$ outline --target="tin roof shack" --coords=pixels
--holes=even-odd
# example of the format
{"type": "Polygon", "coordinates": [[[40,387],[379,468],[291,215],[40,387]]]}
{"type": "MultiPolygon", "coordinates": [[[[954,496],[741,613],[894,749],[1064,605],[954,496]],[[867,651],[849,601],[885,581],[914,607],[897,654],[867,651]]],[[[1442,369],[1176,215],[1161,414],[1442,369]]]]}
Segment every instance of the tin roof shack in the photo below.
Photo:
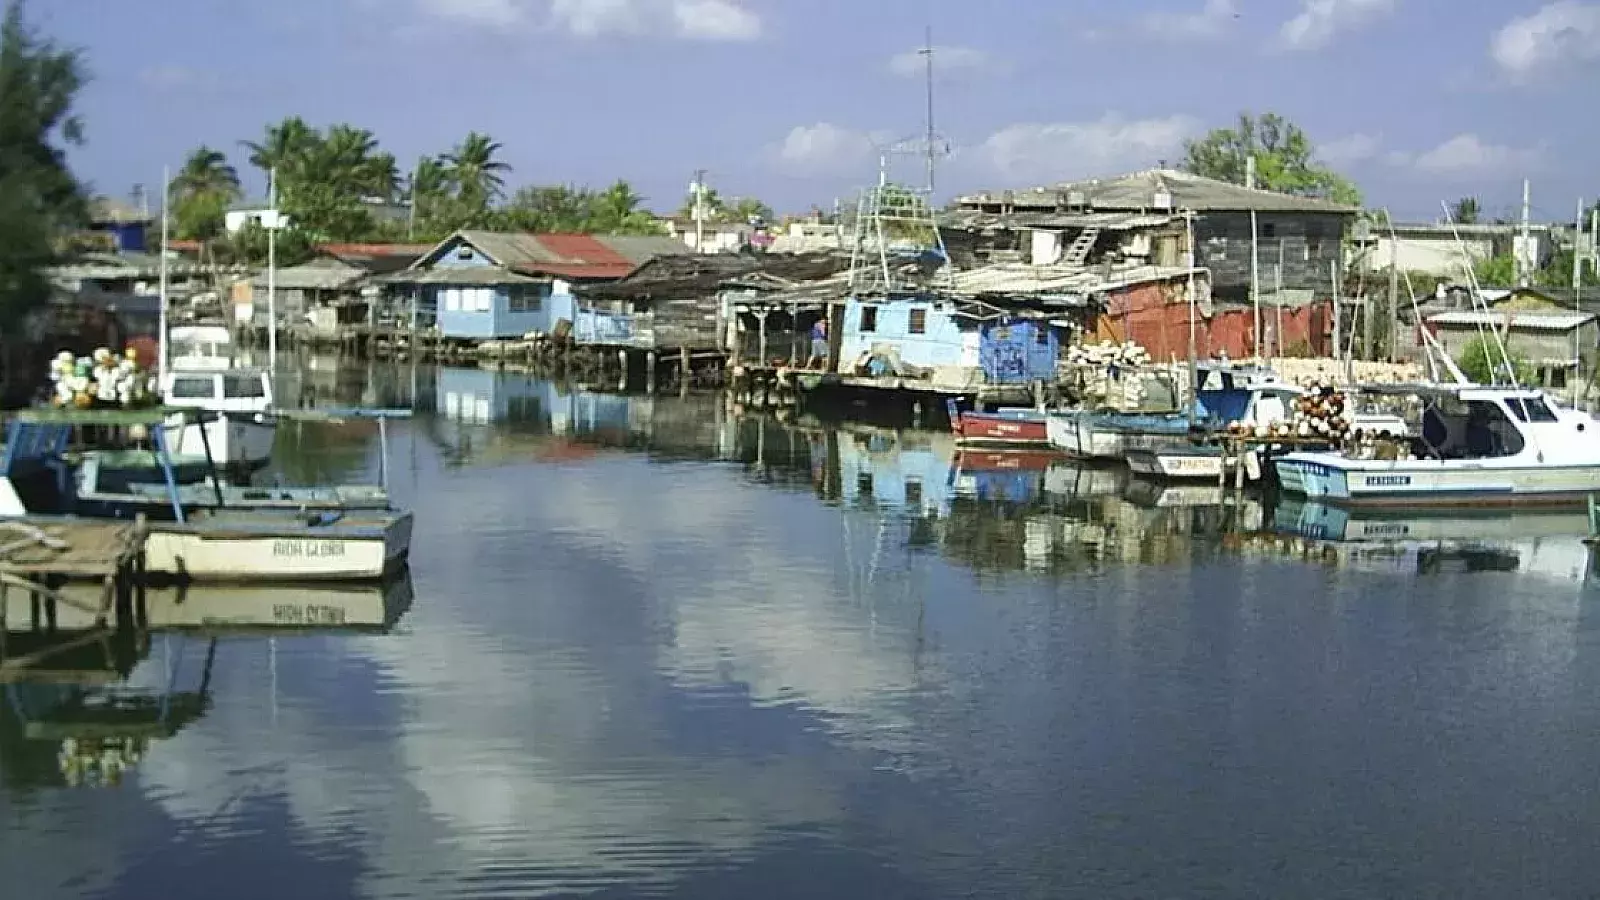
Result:
{"type": "Polygon", "coordinates": [[[1197,265],[1210,270],[1212,295],[1221,303],[1250,303],[1253,270],[1261,289],[1305,290],[1320,298],[1332,296],[1334,271],[1342,262],[1342,240],[1359,210],[1324,200],[1250,188],[1170,169],[1152,169],[1121,176],[1014,191],[988,192],[959,197],[945,218],[943,228],[969,232],[966,239],[952,239],[953,245],[967,245],[973,254],[1043,264],[1083,265],[1105,260],[1127,264],[1181,265],[1184,258],[1184,212],[1193,212],[1197,265]]]}
{"type": "Polygon", "coordinates": [[[479,340],[519,338],[532,333],[550,334],[559,320],[574,321],[577,306],[572,291],[574,285],[611,281],[624,277],[654,255],[687,254],[690,249],[667,237],[631,236],[549,235],[466,230],[451,235],[403,270],[380,278],[410,293],[411,319],[420,327],[434,327],[446,339],[479,340]]]}
{"type": "Polygon", "coordinates": [[[1530,224],[1528,240],[1524,244],[1520,225],[1491,223],[1460,224],[1416,223],[1394,223],[1371,226],[1371,249],[1364,259],[1350,259],[1351,264],[1364,265],[1367,271],[1385,271],[1393,267],[1405,272],[1448,278],[1460,277],[1466,267],[1495,256],[1510,255],[1523,258],[1533,271],[1548,265],[1557,247],[1557,238],[1562,226],[1530,224]]]}
{"type": "MultiPolygon", "coordinates": [[[[280,323],[299,335],[316,341],[337,335],[345,327],[374,324],[380,308],[392,319],[392,304],[382,304],[383,286],[371,278],[404,269],[431,249],[431,245],[385,244],[325,244],[318,247],[316,256],[301,265],[279,269],[272,275],[276,293],[275,304],[280,323]]],[[[247,291],[235,291],[231,313],[235,322],[266,327],[268,278],[264,270],[250,278],[247,291]]]]}
{"type": "Polygon", "coordinates": [[[1491,331],[1496,334],[1510,356],[1524,361],[1532,367],[1538,384],[1546,388],[1563,390],[1575,388],[1592,371],[1600,338],[1600,318],[1594,313],[1575,310],[1558,305],[1530,289],[1519,289],[1502,302],[1484,310],[1454,310],[1432,314],[1425,319],[1427,326],[1452,357],[1459,360],[1466,346],[1479,339],[1492,340],[1491,331]]]}
{"type": "Polygon", "coordinates": [[[655,257],[621,280],[580,289],[580,318],[573,336],[580,343],[594,343],[599,336],[586,320],[607,316],[628,320],[618,333],[629,335],[630,346],[654,350],[726,350],[738,355],[741,339],[755,338],[757,346],[749,349],[764,356],[767,348],[783,347],[791,357],[800,352],[796,337],[821,314],[821,304],[797,324],[795,309],[767,309],[755,301],[762,294],[840,273],[849,267],[849,257],[838,253],[779,255],[745,253],[705,255],[692,254],[655,257]],[[726,323],[735,325],[731,343],[726,323]]]}

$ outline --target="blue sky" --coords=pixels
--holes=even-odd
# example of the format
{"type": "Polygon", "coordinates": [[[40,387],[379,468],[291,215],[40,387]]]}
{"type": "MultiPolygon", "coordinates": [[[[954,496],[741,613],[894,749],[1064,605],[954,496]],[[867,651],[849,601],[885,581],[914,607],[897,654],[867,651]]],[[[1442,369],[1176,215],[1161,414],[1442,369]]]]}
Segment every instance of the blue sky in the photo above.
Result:
{"type": "Polygon", "coordinates": [[[446,149],[474,128],[501,140],[515,183],[632,181],[658,209],[676,206],[696,168],[725,194],[755,194],[783,212],[825,206],[876,178],[876,147],[921,131],[924,105],[921,71],[904,63],[931,23],[941,60],[937,86],[937,124],[953,151],[941,166],[940,194],[1118,173],[1180,158],[1182,138],[1231,121],[1241,109],[1277,111],[1306,128],[1329,162],[1356,179],[1370,202],[1405,218],[1433,218],[1440,200],[1476,193],[1491,214],[1513,210],[1524,175],[1532,180],[1536,218],[1570,221],[1579,195],[1600,195],[1591,149],[1600,131],[1585,93],[1600,72],[1600,0],[1124,0],[304,0],[272,2],[35,0],[31,14],[51,35],[86,50],[95,79],[81,100],[90,140],[74,161],[100,192],[123,196],[204,141],[242,159],[236,144],[289,114],[371,128],[403,161],[446,149]]]}

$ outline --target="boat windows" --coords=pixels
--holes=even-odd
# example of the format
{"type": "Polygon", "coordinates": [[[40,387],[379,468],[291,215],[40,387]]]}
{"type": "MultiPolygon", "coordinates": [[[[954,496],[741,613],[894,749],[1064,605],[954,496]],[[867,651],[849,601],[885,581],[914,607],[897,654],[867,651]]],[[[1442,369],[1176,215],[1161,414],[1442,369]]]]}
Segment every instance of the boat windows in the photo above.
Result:
{"type": "Polygon", "coordinates": [[[209,400],[215,397],[215,386],[213,378],[209,376],[202,377],[179,377],[174,379],[169,390],[169,398],[176,400],[209,400]]]}
{"type": "Polygon", "coordinates": [[[1560,420],[1541,397],[1506,397],[1505,403],[1515,417],[1523,422],[1544,423],[1554,423],[1560,420]]]}
{"type": "Polygon", "coordinates": [[[1464,403],[1442,401],[1429,404],[1423,415],[1422,440],[1427,450],[1439,459],[1481,459],[1511,456],[1522,452],[1525,442],[1520,430],[1496,402],[1485,400],[1469,400],[1464,403]]]}
{"type": "Polygon", "coordinates": [[[265,385],[260,375],[231,375],[225,377],[224,382],[225,399],[255,399],[264,398],[267,394],[265,385]]]}

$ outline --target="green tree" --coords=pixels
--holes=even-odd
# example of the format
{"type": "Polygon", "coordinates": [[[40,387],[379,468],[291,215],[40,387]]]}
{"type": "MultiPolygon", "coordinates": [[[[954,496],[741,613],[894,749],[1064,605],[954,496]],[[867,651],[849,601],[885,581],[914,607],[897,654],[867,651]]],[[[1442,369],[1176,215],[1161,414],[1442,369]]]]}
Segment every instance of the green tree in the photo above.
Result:
{"type": "Polygon", "coordinates": [[[1473,274],[1480,285],[1503,287],[1517,284],[1517,262],[1511,254],[1501,254],[1476,261],[1473,274]]]}
{"type": "Polygon", "coordinates": [[[267,127],[260,142],[245,141],[240,144],[250,151],[249,162],[265,175],[270,175],[274,169],[288,169],[295,165],[322,140],[320,134],[300,117],[293,116],[267,127]]]}
{"type": "Polygon", "coordinates": [[[1269,113],[1258,116],[1246,112],[1241,114],[1236,127],[1214,129],[1201,139],[1186,141],[1182,169],[1192,173],[1238,184],[1244,184],[1248,159],[1255,158],[1257,185],[1265,189],[1302,196],[1317,197],[1352,206],[1361,205],[1360,193],[1351,181],[1316,161],[1314,145],[1302,130],[1277,114],[1269,113]]]}
{"type": "Polygon", "coordinates": [[[754,197],[736,197],[727,207],[728,222],[746,223],[753,219],[758,219],[764,222],[771,222],[775,216],[772,208],[754,197]]]}
{"type": "Polygon", "coordinates": [[[503,146],[487,135],[473,131],[458,145],[441,159],[459,199],[468,205],[485,209],[504,196],[504,176],[511,171],[510,165],[496,158],[503,146]]]}
{"type": "Polygon", "coordinates": [[[593,192],[586,188],[570,185],[552,185],[548,186],[529,186],[519,189],[503,212],[503,223],[513,230],[544,233],[584,233],[590,231],[594,208],[593,192]]]}
{"type": "Polygon", "coordinates": [[[658,234],[663,232],[663,228],[655,216],[643,207],[644,198],[626,181],[619,179],[606,189],[591,195],[588,230],[597,233],[620,234],[658,234]]]}
{"type": "Polygon", "coordinates": [[[1468,196],[1458,199],[1451,207],[1450,211],[1451,219],[1458,224],[1469,225],[1478,223],[1481,215],[1480,201],[1475,197],[1468,196]]]}
{"type": "Polygon", "coordinates": [[[1474,337],[1464,345],[1456,361],[1458,366],[1467,377],[1477,384],[1502,384],[1509,383],[1513,374],[1518,384],[1527,385],[1535,383],[1537,374],[1534,368],[1526,359],[1515,353],[1502,354],[1499,344],[1491,338],[1474,337]]]}
{"type": "Polygon", "coordinates": [[[87,200],[84,190],[66,163],[66,146],[82,143],[83,131],[72,107],[86,79],[80,55],[41,36],[25,19],[23,2],[16,0],[8,5],[0,24],[0,328],[10,329],[19,319],[45,303],[51,290],[44,270],[55,261],[57,237],[86,218],[87,200]]]}
{"type": "Polygon", "coordinates": [[[199,240],[206,248],[223,234],[227,207],[241,196],[240,180],[236,169],[228,161],[223,152],[202,144],[192,152],[171,182],[169,203],[174,221],[173,226],[179,239],[199,240]]]}

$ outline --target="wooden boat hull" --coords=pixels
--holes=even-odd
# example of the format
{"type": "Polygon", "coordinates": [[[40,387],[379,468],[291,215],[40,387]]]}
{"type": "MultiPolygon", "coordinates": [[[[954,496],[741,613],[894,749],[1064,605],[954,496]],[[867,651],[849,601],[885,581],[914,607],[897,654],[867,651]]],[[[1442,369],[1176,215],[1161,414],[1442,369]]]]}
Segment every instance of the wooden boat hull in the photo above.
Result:
{"type": "Polygon", "coordinates": [[[1124,458],[1132,450],[1171,440],[1188,432],[1189,426],[1187,419],[1145,415],[1121,417],[1115,414],[1080,413],[1051,416],[1047,422],[1047,434],[1051,446],[1076,458],[1106,460],[1124,458]]]}
{"type": "Polygon", "coordinates": [[[1050,445],[1045,414],[1031,411],[1023,412],[993,413],[963,412],[959,414],[955,429],[959,441],[964,444],[997,445],[1011,445],[1027,447],[1041,447],[1050,445]]]}
{"type": "Polygon", "coordinates": [[[339,517],[329,524],[307,524],[305,517],[280,513],[245,512],[198,516],[189,523],[153,523],[146,544],[146,568],[150,573],[174,578],[201,581],[234,581],[377,580],[396,570],[408,559],[414,518],[410,512],[339,517]]]}
{"type": "Polygon", "coordinates": [[[1332,454],[1289,454],[1273,461],[1282,492],[1340,506],[1387,507],[1448,507],[1515,506],[1564,507],[1582,505],[1589,494],[1600,493],[1600,465],[1532,466],[1524,464],[1497,464],[1492,460],[1414,460],[1398,461],[1346,459],[1332,454]]]}

